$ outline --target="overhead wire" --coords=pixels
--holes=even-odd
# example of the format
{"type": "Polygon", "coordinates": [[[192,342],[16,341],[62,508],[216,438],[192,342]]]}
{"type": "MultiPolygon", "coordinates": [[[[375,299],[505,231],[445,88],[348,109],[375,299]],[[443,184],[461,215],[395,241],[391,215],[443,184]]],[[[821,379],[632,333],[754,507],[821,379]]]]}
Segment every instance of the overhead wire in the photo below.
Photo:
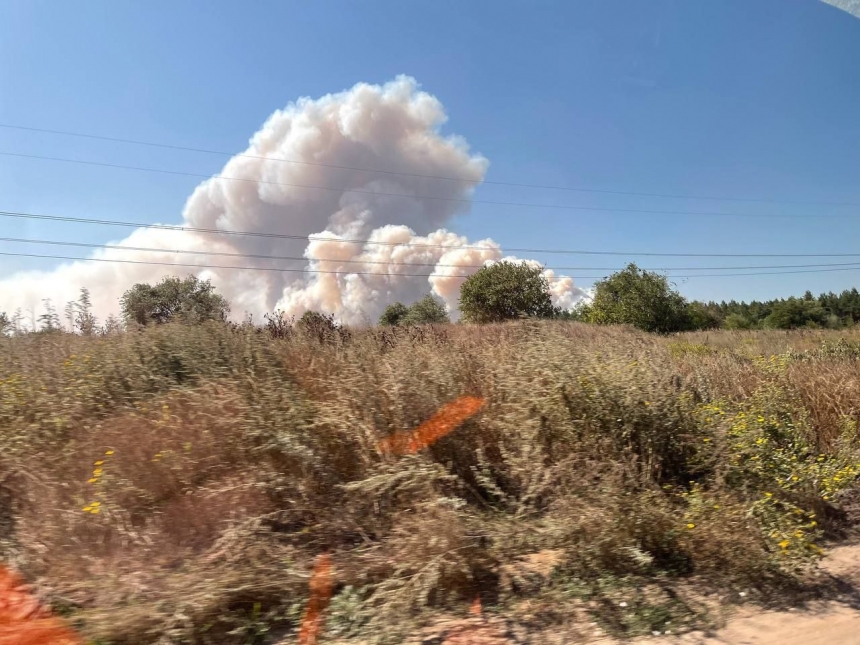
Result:
{"type": "MultiPolygon", "coordinates": [[[[325,258],[311,258],[304,256],[290,256],[176,249],[68,241],[10,237],[0,237],[0,242],[35,244],[126,251],[237,258],[290,261],[310,261],[349,264],[443,268],[480,269],[486,264],[459,264],[424,262],[405,262],[393,260],[349,259],[325,258]]],[[[770,265],[682,267],[639,267],[644,270],[655,271],[677,271],[787,269],[839,267],[860,267],[860,261],[855,262],[807,264],[770,265]]],[[[544,270],[563,271],[620,271],[624,267],[560,266],[545,266],[544,270]]]]}
{"type": "Polygon", "coordinates": [[[109,258],[78,257],[49,254],[40,254],[9,252],[0,252],[0,256],[21,257],[68,260],[74,261],[115,263],[141,265],[185,267],[199,269],[221,269],[259,271],[282,273],[298,273],[344,275],[356,275],[394,277],[413,277],[468,278],[470,275],[451,275],[432,273],[389,273],[358,271],[340,271],[304,268],[257,267],[226,265],[216,265],[189,263],[179,263],[109,258]]]}
{"type": "MultiPolygon", "coordinates": [[[[0,217],[98,225],[224,235],[296,240],[305,242],[312,241],[335,241],[339,243],[356,244],[375,246],[486,250],[489,246],[477,244],[441,244],[413,242],[395,242],[362,238],[344,238],[313,234],[302,235],[277,233],[262,231],[241,231],[177,225],[42,214],[23,211],[0,210],[0,217]]],[[[640,257],[676,257],[773,258],[860,257],[860,253],[702,253],[627,251],[608,251],[522,247],[506,247],[499,247],[506,253],[521,253],[640,257]]]]}
{"type": "MultiPolygon", "coordinates": [[[[0,123],[0,128],[57,135],[172,150],[223,156],[254,159],[345,170],[467,183],[476,183],[473,178],[457,177],[334,164],[247,153],[233,153],[211,149],[154,142],[54,129],[34,127],[5,123],[0,123]]],[[[484,179],[480,183],[487,185],[494,185],[521,188],[644,197],[716,201],[810,205],[843,206],[860,206],[860,202],[822,201],[702,195],[617,190],[491,180],[484,179]]]]}
{"type": "MultiPolygon", "coordinates": [[[[0,256],[67,260],[87,262],[99,262],[159,266],[170,266],[200,269],[220,269],[292,273],[402,277],[469,278],[469,274],[449,274],[429,273],[425,274],[368,272],[364,271],[339,271],[303,268],[257,267],[226,265],[216,265],[189,263],[177,263],[109,258],[102,258],[66,256],[50,254],[38,254],[14,252],[0,252],[0,256]]],[[[672,275],[666,277],[677,279],[683,279],[707,277],[722,277],[775,275],[860,270],[860,265],[850,267],[798,270],[794,271],[775,271],[713,274],[672,275]]],[[[551,281],[566,280],[567,276],[554,276],[546,278],[551,281]]],[[[573,276],[581,278],[601,278],[605,275],[596,276],[573,276]]]]}
{"type": "Polygon", "coordinates": [[[710,211],[616,208],[574,205],[485,200],[427,195],[416,195],[350,188],[301,184],[252,178],[190,172],[69,158],[46,155],[39,155],[0,151],[0,156],[67,163],[83,165],[198,178],[245,182],[261,185],[273,185],[310,190],[317,190],[341,193],[372,195],[378,197],[388,197],[456,203],[539,209],[582,211],[609,213],[684,216],[752,218],[771,219],[855,219],[849,215],[815,215],[776,213],[730,213],[710,211]]]}

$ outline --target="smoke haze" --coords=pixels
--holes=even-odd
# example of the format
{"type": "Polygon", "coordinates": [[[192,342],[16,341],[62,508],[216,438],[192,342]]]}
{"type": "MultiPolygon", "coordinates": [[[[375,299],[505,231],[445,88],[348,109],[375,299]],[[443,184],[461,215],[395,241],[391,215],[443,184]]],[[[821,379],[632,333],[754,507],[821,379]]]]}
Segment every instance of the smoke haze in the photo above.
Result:
{"type": "MultiPolygon", "coordinates": [[[[95,313],[100,317],[118,312],[118,297],[135,282],[155,283],[165,276],[191,273],[208,278],[231,303],[234,317],[282,309],[296,316],[309,309],[332,313],[347,324],[373,320],[394,300],[410,303],[431,291],[443,300],[455,316],[461,277],[477,270],[471,267],[504,258],[499,245],[489,239],[472,242],[443,228],[454,216],[468,213],[470,197],[487,172],[488,160],[470,150],[464,138],[440,135],[439,128],[447,118],[442,104],[409,77],[402,76],[382,86],[361,83],[344,92],[315,99],[303,98],[274,113],[251,139],[247,149],[227,162],[220,174],[240,181],[214,177],[199,184],[188,199],[182,214],[182,225],[211,229],[314,236],[306,242],[268,237],[236,236],[139,228],[117,245],[172,249],[164,253],[102,249],[90,257],[155,262],[266,267],[295,270],[288,272],[180,268],[76,261],[51,271],[22,272],[0,281],[0,311],[41,309],[41,299],[50,298],[58,310],[84,286],[91,290],[95,313]],[[173,249],[244,254],[305,257],[295,261],[179,255],[173,249]],[[358,239],[386,244],[358,244],[345,241],[358,239]],[[460,178],[456,181],[429,178],[425,175],[460,178]],[[372,169],[395,171],[408,174],[384,174],[372,169]],[[468,244],[478,248],[440,248],[468,244]],[[310,273],[306,269],[336,273],[310,273]]],[[[585,294],[569,278],[558,279],[548,270],[554,303],[567,309],[585,294]]]]}

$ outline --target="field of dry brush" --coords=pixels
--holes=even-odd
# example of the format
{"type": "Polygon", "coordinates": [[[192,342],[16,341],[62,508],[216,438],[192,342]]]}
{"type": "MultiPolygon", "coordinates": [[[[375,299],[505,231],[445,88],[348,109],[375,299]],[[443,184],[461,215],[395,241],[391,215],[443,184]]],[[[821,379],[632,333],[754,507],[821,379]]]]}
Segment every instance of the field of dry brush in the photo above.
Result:
{"type": "Polygon", "coordinates": [[[706,597],[748,597],[764,603],[821,592],[813,573],[823,548],[851,534],[860,461],[860,336],[851,332],[716,332],[657,337],[630,330],[557,322],[502,325],[271,333],[248,326],[168,325],[98,337],[53,333],[0,339],[0,558],[34,585],[53,609],[97,645],[295,642],[308,597],[310,570],[323,552],[331,557],[334,586],[321,641],[399,643],[439,615],[465,615],[477,599],[486,615],[503,616],[523,629],[597,624],[606,632],[621,635],[681,630],[719,620],[706,597]],[[483,407],[448,434],[403,455],[380,448],[396,433],[407,433],[462,395],[484,400],[483,407]]]}

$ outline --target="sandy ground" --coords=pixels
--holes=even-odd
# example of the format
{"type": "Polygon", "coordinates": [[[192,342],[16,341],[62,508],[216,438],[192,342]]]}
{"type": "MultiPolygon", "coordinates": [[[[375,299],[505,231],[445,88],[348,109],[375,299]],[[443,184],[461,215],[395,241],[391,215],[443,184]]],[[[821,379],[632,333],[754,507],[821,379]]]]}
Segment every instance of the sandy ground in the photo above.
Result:
{"type": "MultiPolygon", "coordinates": [[[[721,629],[712,634],[691,633],[675,637],[656,637],[637,639],[635,645],[860,645],[860,545],[836,547],[828,555],[822,564],[823,570],[853,588],[853,592],[847,592],[843,600],[815,603],[804,608],[785,611],[767,611],[741,610],[721,629]]],[[[593,641],[592,645],[616,645],[615,641],[601,639],[593,641]]]]}
{"type": "MultiPolygon", "coordinates": [[[[654,636],[623,641],[595,635],[591,640],[583,640],[581,624],[574,635],[556,629],[517,637],[507,629],[504,621],[481,614],[480,610],[470,618],[451,618],[437,622],[419,635],[406,641],[404,645],[860,645],[860,544],[833,548],[821,564],[824,574],[832,577],[838,584],[840,599],[821,601],[783,611],[770,611],[750,606],[737,608],[724,626],[712,633],[694,632],[676,636],[654,636]]],[[[539,561],[528,561],[529,566],[544,564],[539,561]]]]}
{"type": "Polygon", "coordinates": [[[555,631],[536,633],[524,638],[515,638],[500,624],[482,617],[449,621],[430,630],[436,635],[409,641],[410,645],[661,645],[860,645],[860,545],[838,547],[829,552],[822,564],[823,571],[837,580],[842,591],[840,599],[817,602],[783,611],[769,611],[751,606],[737,608],[724,627],[712,633],[694,632],[676,636],[654,636],[625,641],[598,636],[583,642],[580,628],[576,637],[555,631]]]}

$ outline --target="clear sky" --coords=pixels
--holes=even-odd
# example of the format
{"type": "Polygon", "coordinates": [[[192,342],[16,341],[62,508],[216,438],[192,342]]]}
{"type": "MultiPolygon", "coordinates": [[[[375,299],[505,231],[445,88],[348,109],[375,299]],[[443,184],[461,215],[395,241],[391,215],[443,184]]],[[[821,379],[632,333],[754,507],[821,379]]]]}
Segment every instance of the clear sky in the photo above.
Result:
{"type": "MultiPolygon", "coordinates": [[[[474,238],[490,236],[503,245],[634,252],[817,253],[860,252],[860,20],[817,0],[724,0],[708,3],[685,0],[567,0],[555,2],[356,1],[274,2],[153,2],[0,0],[0,122],[238,152],[271,112],[302,96],[316,97],[363,82],[382,83],[407,73],[442,101],[450,118],[443,130],[460,135],[491,161],[487,180],[623,191],[851,203],[855,205],[714,201],[539,190],[492,185],[479,186],[474,199],[615,208],[805,216],[792,218],[638,214],[474,204],[471,214],[453,221],[453,229],[474,238]]],[[[199,179],[0,156],[0,209],[137,221],[178,221],[182,206],[199,179]]],[[[225,158],[0,129],[0,152],[61,156],[203,173],[218,173],[225,158]]],[[[683,294],[697,299],[758,299],[847,288],[860,284],[860,270],[828,273],[677,280],[683,294]]],[[[645,267],[699,266],[836,262],[845,260],[558,257],[536,255],[549,264],[606,267],[632,260],[645,267]]],[[[124,235],[119,229],[0,219],[2,235],[106,242],[124,235]]],[[[40,260],[3,258],[0,272],[51,266],[40,260]]],[[[0,243],[0,251],[58,252],[57,248],[0,243]]]]}

